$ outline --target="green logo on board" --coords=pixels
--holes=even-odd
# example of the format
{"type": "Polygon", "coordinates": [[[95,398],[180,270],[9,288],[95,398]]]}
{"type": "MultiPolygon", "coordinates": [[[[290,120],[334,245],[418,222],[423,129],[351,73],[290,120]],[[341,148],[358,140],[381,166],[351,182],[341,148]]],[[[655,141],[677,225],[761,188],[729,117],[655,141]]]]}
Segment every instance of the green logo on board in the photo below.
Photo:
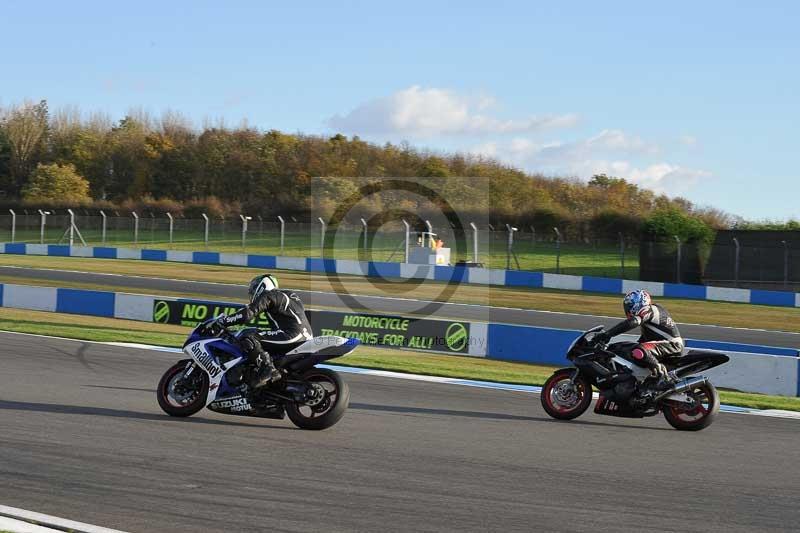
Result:
{"type": "Polygon", "coordinates": [[[157,301],[154,307],[153,316],[154,322],[161,323],[169,323],[170,317],[170,309],[169,304],[165,301],[157,301]]]}
{"type": "Polygon", "coordinates": [[[446,343],[448,348],[453,351],[461,351],[465,348],[468,338],[467,331],[464,325],[460,323],[453,323],[447,328],[445,336],[446,343]]]}

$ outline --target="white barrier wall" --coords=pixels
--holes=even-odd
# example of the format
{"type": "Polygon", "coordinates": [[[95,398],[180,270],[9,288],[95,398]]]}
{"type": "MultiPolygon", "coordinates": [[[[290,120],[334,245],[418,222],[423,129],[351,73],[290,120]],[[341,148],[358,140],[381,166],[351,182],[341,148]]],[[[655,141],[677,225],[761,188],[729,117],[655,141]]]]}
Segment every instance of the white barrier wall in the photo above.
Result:
{"type": "MultiPolygon", "coordinates": [[[[0,307],[8,307],[117,318],[153,322],[155,300],[182,300],[178,298],[87,290],[0,284],[0,307]]],[[[516,325],[461,322],[469,328],[469,347],[464,353],[436,352],[481,357],[506,361],[569,366],[564,354],[568,346],[580,332],[516,325]]],[[[723,351],[732,357],[728,364],[709,370],[708,374],[717,386],[751,392],[789,396],[800,396],[797,352],[788,349],[734,345],[745,351],[723,351]],[[752,352],[759,350],[770,351],[787,355],[773,355],[752,352]]],[[[318,311],[318,313],[336,313],[328,311],[318,311]]],[[[689,340],[697,345],[704,343],[689,340]]]]}

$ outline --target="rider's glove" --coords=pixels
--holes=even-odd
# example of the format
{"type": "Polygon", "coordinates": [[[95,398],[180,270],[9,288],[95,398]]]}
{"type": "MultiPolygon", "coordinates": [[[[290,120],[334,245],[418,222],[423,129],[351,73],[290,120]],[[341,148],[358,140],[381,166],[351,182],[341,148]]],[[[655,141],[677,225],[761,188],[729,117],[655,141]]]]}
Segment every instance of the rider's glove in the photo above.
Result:
{"type": "Polygon", "coordinates": [[[214,336],[218,335],[224,328],[218,317],[209,320],[205,323],[203,327],[203,331],[209,335],[214,336]]]}
{"type": "Polygon", "coordinates": [[[593,339],[596,343],[601,344],[607,344],[610,340],[610,335],[605,331],[601,331],[596,334],[595,335],[593,339]]]}

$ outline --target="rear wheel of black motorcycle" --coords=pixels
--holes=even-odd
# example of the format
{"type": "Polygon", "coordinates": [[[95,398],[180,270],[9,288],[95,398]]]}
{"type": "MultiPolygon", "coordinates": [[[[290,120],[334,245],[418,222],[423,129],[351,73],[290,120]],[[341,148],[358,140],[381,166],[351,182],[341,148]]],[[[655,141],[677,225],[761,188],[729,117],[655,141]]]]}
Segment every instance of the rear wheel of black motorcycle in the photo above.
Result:
{"type": "Polygon", "coordinates": [[[663,409],[663,414],[668,423],[678,430],[691,431],[699,431],[709,426],[713,421],[719,410],[720,404],[719,395],[715,387],[709,381],[693,388],[692,390],[684,393],[692,397],[699,403],[695,408],[688,410],[678,405],[665,405],[663,409]]]}
{"type": "Polygon", "coordinates": [[[188,417],[198,412],[205,406],[209,385],[208,375],[197,367],[191,376],[183,384],[181,381],[189,360],[184,360],[178,362],[167,370],[159,382],[157,389],[157,401],[163,411],[171,416],[180,417],[188,417]]]}
{"type": "Polygon", "coordinates": [[[545,383],[540,396],[543,409],[553,418],[561,420],[570,420],[576,418],[585,412],[591,403],[592,397],[592,386],[588,379],[579,375],[572,384],[571,379],[575,371],[571,369],[556,371],[545,383]]]}
{"type": "Polygon", "coordinates": [[[300,403],[294,402],[286,404],[286,412],[290,420],[301,429],[320,430],[328,428],[337,423],[344,415],[349,403],[349,388],[347,384],[338,373],[328,369],[313,368],[303,373],[300,379],[311,384],[313,388],[312,393],[306,403],[300,403]]]}

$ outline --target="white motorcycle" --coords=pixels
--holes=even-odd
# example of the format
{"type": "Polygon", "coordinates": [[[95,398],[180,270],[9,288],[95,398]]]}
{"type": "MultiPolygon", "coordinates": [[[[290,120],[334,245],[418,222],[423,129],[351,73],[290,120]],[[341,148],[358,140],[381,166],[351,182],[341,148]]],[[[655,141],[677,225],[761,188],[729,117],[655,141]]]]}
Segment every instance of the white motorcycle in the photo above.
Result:
{"type": "Polygon", "coordinates": [[[331,427],[341,419],[349,405],[349,387],[339,374],[329,369],[317,368],[316,364],[350,353],[360,344],[359,340],[333,336],[314,337],[284,355],[273,356],[274,365],[283,373],[283,379],[252,391],[246,385],[248,374],[252,370],[239,346],[238,339],[246,330],[234,334],[223,328],[215,336],[209,333],[206,322],[199,325],[191,332],[182,349],[190,358],[179,361],[169,368],[162,377],[156,390],[159,406],[170,416],[184,417],[193,415],[205,407],[217,413],[277,419],[283,419],[285,415],[297,426],[303,429],[321,430],[331,427]]]}

